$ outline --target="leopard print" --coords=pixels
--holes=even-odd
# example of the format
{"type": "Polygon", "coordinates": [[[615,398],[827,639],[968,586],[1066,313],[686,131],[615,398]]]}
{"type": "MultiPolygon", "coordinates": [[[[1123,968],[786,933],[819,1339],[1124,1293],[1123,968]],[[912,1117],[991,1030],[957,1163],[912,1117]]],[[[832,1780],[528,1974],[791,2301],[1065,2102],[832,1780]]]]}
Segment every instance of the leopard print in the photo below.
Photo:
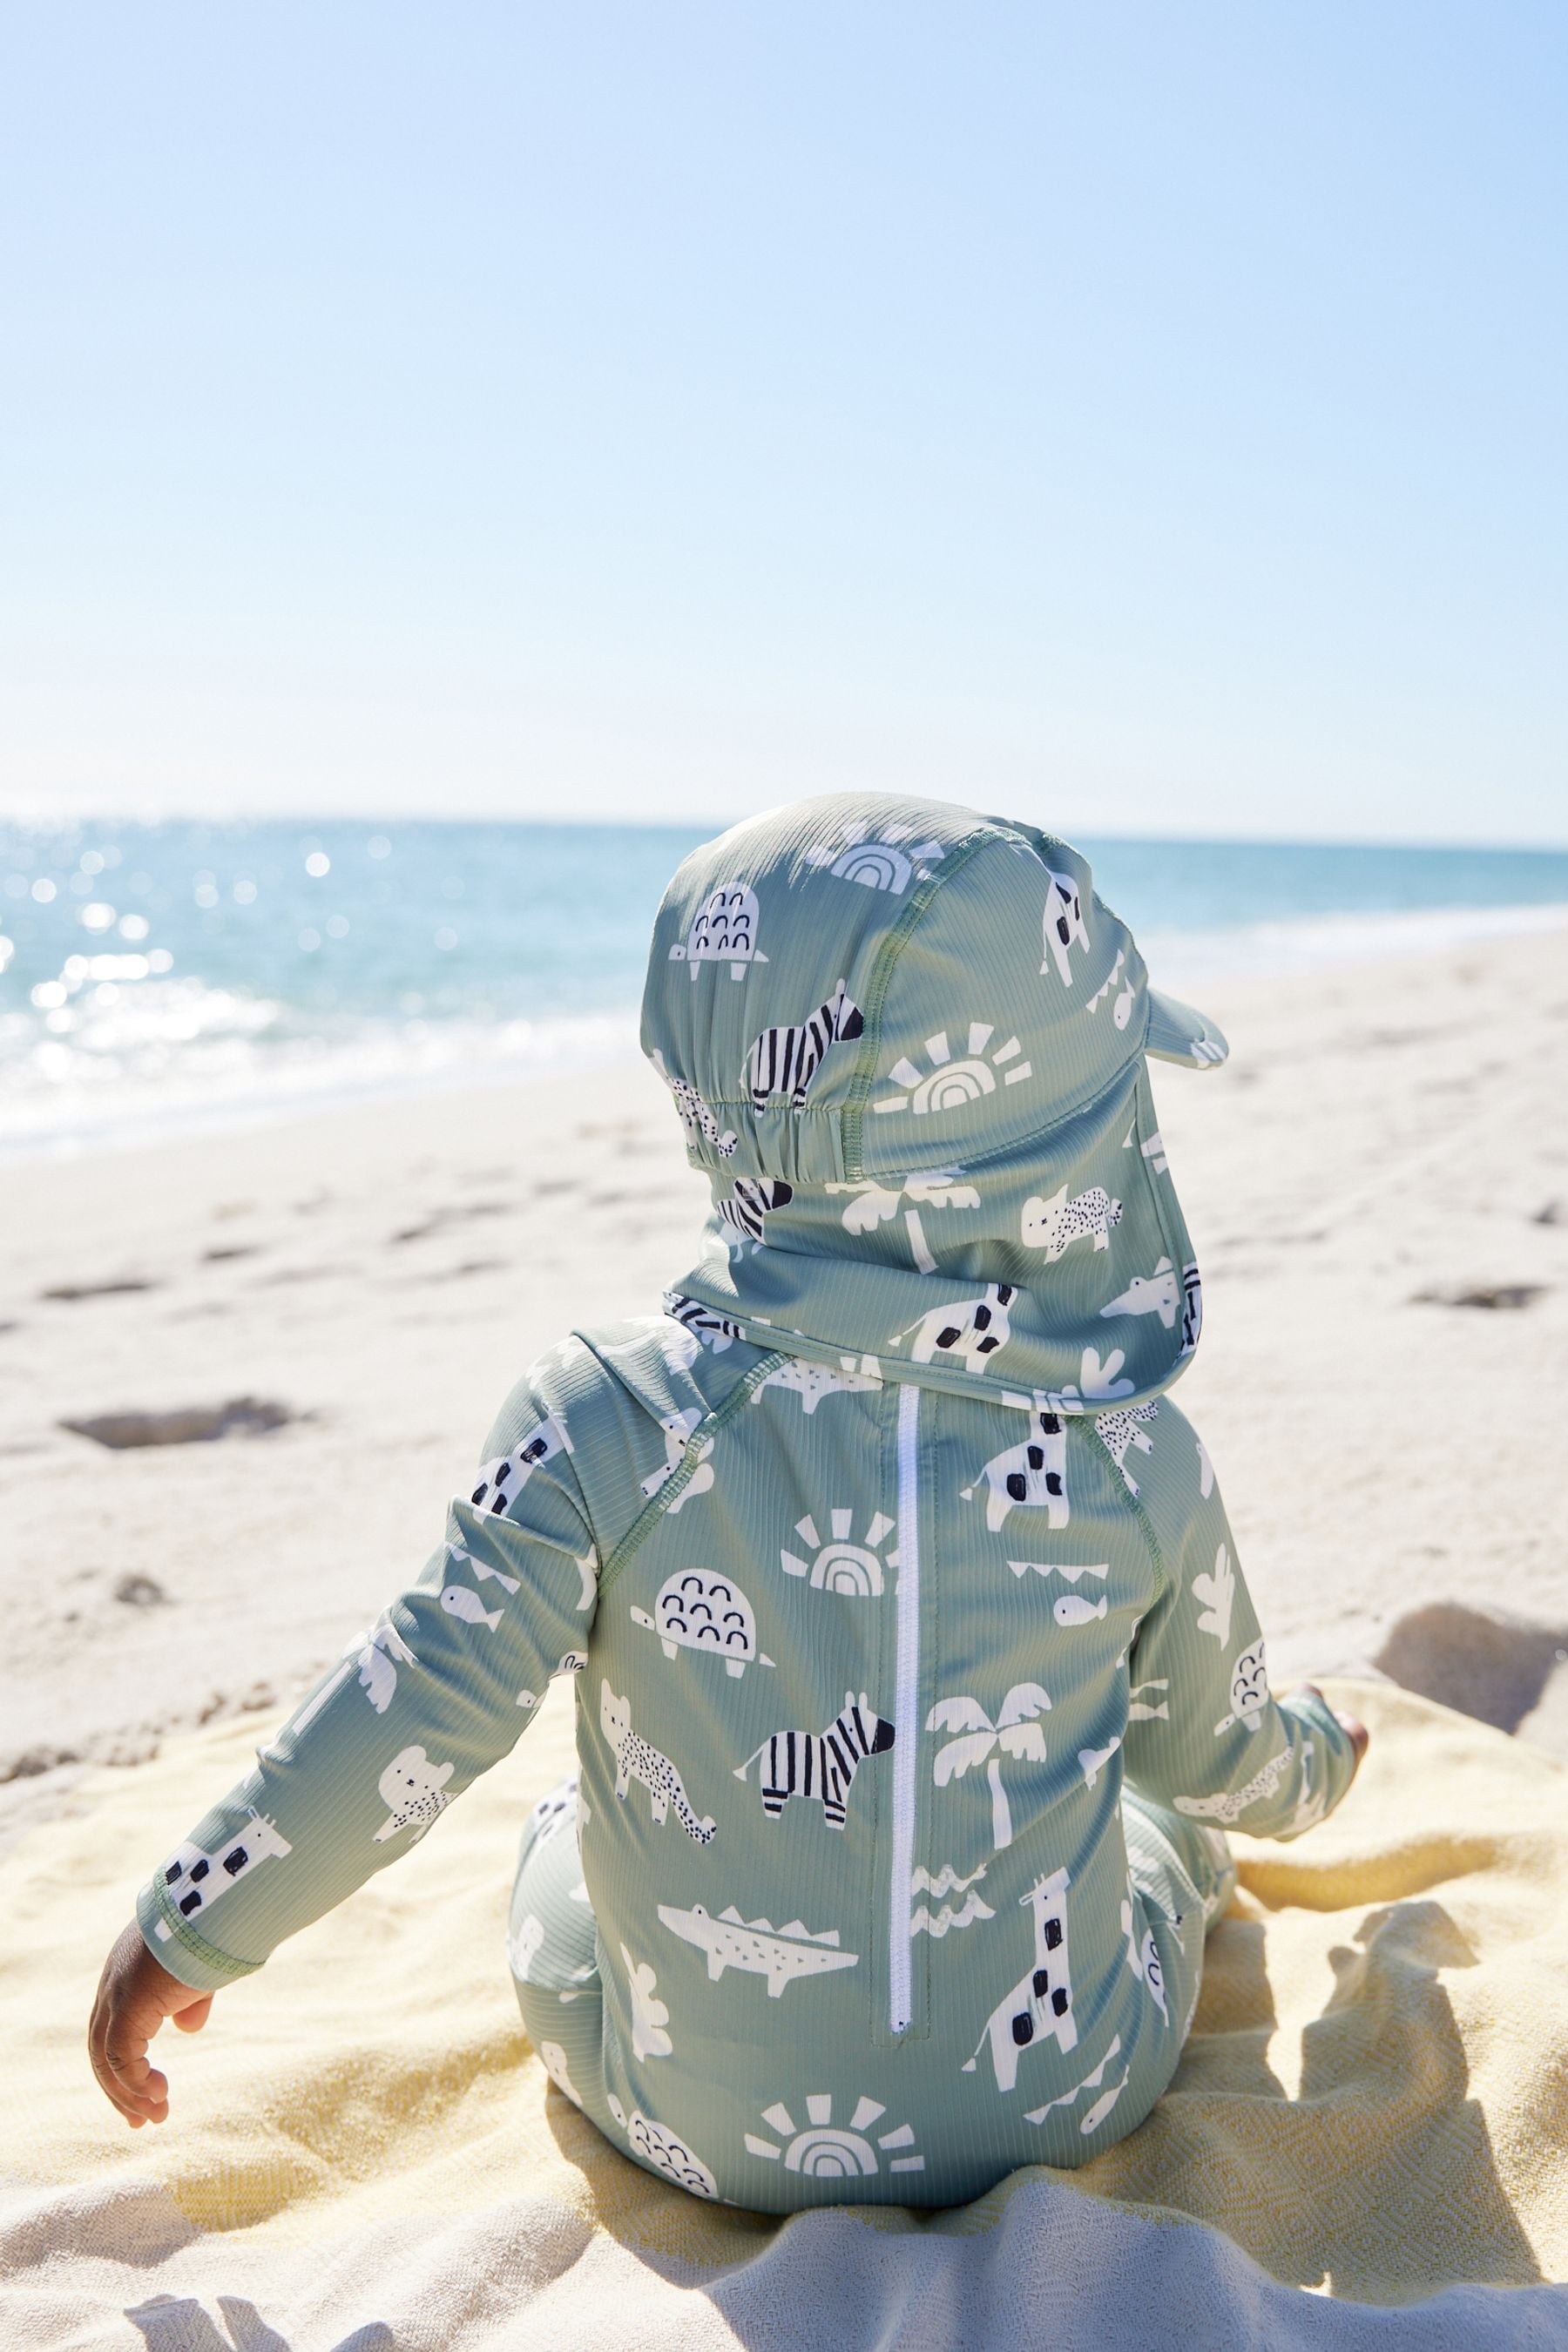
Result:
{"type": "Polygon", "coordinates": [[[1062,1214],[1059,1226],[1059,1246],[1063,1249],[1077,1238],[1092,1237],[1101,1248],[1108,1230],[1120,1223],[1122,1215],[1122,1202],[1110,1197],[1103,1188],[1096,1186],[1071,1198],[1062,1214]]]}
{"type": "Polygon", "coordinates": [[[1140,1425],[1155,1419],[1159,1410],[1157,1399],[1134,1407],[1119,1407],[1093,1417],[1096,1433],[1111,1456],[1130,1493],[1136,1496],[1140,1488],[1127,1466],[1127,1456],[1131,1449],[1152,1454],[1152,1443],[1140,1425]]]}
{"type": "Polygon", "coordinates": [[[631,1728],[629,1700],[615,1696],[607,1681],[601,1685],[601,1728],[616,1759],[616,1796],[625,1801],[633,1780],[640,1781],[647,1792],[653,1822],[662,1826],[672,1805],[684,1828],[694,1840],[704,1844],[712,1842],[716,1824],[710,1817],[700,1819],[689,1802],[679,1773],[670,1759],[631,1728]]]}

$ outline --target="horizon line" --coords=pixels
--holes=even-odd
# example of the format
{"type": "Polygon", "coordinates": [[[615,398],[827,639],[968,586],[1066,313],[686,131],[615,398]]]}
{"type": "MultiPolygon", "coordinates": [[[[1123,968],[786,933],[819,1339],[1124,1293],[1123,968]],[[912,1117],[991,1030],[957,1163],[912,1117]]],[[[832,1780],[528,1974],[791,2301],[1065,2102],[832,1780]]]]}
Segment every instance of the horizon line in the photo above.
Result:
{"type": "MultiPolygon", "coordinates": [[[[86,803],[54,811],[34,803],[9,809],[0,803],[0,825],[32,831],[64,830],[89,826],[205,825],[216,830],[268,825],[360,825],[371,830],[408,825],[683,833],[712,827],[715,833],[728,830],[761,811],[735,816],[700,814],[656,819],[588,813],[579,816],[408,811],[370,813],[343,809],[261,811],[235,808],[217,814],[184,806],[152,803],[135,810],[86,803]]],[[[1144,831],[1096,824],[1078,833],[1078,839],[1152,847],[1272,848],[1286,850],[1384,850],[1503,856],[1568,856],[1568,841],[1447,835],[1425,837],[1376,834],[1355,835],[1289,832],[1144,831]]]]}

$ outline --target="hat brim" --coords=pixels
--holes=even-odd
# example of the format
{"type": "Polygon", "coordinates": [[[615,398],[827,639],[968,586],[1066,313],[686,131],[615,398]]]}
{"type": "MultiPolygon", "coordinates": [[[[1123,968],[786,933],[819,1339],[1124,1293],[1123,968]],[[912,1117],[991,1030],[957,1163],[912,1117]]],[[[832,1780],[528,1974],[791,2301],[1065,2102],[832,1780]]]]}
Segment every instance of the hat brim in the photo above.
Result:
{"type": "Polygon", "coordinates": [[[1227,1059],[1229,1050],[1226,1039],[1215,1024],[1194,1008],[1163,992],[1152,988],[1148,990],[1149,1023],[1144,1049],[1146,1055],[1191,1068],[1205,1069],[1217,1066],[1227,1059]]]}

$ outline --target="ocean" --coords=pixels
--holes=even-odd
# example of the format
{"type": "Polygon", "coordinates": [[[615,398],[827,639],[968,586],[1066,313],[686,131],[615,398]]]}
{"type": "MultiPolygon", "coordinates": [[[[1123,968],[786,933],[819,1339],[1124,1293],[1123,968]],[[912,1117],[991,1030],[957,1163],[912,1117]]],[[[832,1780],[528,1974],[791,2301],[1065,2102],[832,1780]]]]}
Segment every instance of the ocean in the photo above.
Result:
{"type": "MultiPolygon", "coordinates": [[[[80,1150],[148,1139],[176,1127],[245,1122],[328,1099],[576,1067],[633,1053],[647,936],[663,886],[681,856],[717,828],[420,822],[83,823],[56,827],[0,823],[0,1154],[80,1150]]],[[[1155,979],[1181,994],[1220,974],[1279,973],[1568,922],[1568,852],[1082,839],[1100,893],[1134,928],[1155,979]]]]}

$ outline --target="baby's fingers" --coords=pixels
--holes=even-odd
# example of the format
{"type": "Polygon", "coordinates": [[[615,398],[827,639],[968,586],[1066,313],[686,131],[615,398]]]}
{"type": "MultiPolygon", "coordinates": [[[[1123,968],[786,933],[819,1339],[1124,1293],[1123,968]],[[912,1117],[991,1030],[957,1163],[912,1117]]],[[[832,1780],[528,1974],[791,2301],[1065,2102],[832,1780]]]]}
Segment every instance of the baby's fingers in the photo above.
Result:
{"type": "Polygon", "coordinates": [[[111,2034],[106,2052],[106,2063],[127,2111],[156,2120],[163,2120],[168,2112],[168,2084],[166,2077],[147,2060],[144,2042],[138,2047],[119,2047],[111,2034]]]}
{"type": "MultiPolygon", "coordinates": [[[[1354,1754],[1357,1771],[1366,1753],[1370,1741],[1370,1733],[1366,1726],[1357,1718],[1331,1708],[1330,1712],[1350,1738],[1354,1754]]],[[[1295,1690],[1315,1698],[1324,1706],[1328,1705],[1321,1689],[1310,1683],[1302,1683],[1294,1686],[1295,1690]]]]}
{"type": "Polygon", "coordinates": [[[133,1921],[122,1933],[104,1965],[87,2035],[95,2076],[109,2100],[134,2128],[146,2121],[163,2122],[168,2115],[168,2084],[164,2075],[150,2064],[147,2055],[150,2042],[166,2015],[174,2014],[192,2031],[205,2022],[213,1998],[184,1986],[154,1960],[133,1921]]]}
{"type": "Polygon", "coordinates": [[[1351,1738],[1358,1764],[1365,1755],[1370,1742],[1370,1733],[1366,1726],[1359,1719],[1335,1710],[1336,1719],[1351,1738]]]}
{"type": "Polygon", "coordinates": [[[210,1993],[194,2000],[187,2007],[172,2012],[172,2021],[180,2031],[189,2033],[198,2032],[206,2023],[211,2009],[213,1997],[210,1993]]]}
{"type": "Polygon", "coordinates": [[[168,2114],[168,2086],[166,2078],[148,2063],[146,2037],[110,2014],[96,2023],[90,2050],[95,2075],[109,2099],[134,2127],[148,2120],[162,2122],[168,2114]]]}

